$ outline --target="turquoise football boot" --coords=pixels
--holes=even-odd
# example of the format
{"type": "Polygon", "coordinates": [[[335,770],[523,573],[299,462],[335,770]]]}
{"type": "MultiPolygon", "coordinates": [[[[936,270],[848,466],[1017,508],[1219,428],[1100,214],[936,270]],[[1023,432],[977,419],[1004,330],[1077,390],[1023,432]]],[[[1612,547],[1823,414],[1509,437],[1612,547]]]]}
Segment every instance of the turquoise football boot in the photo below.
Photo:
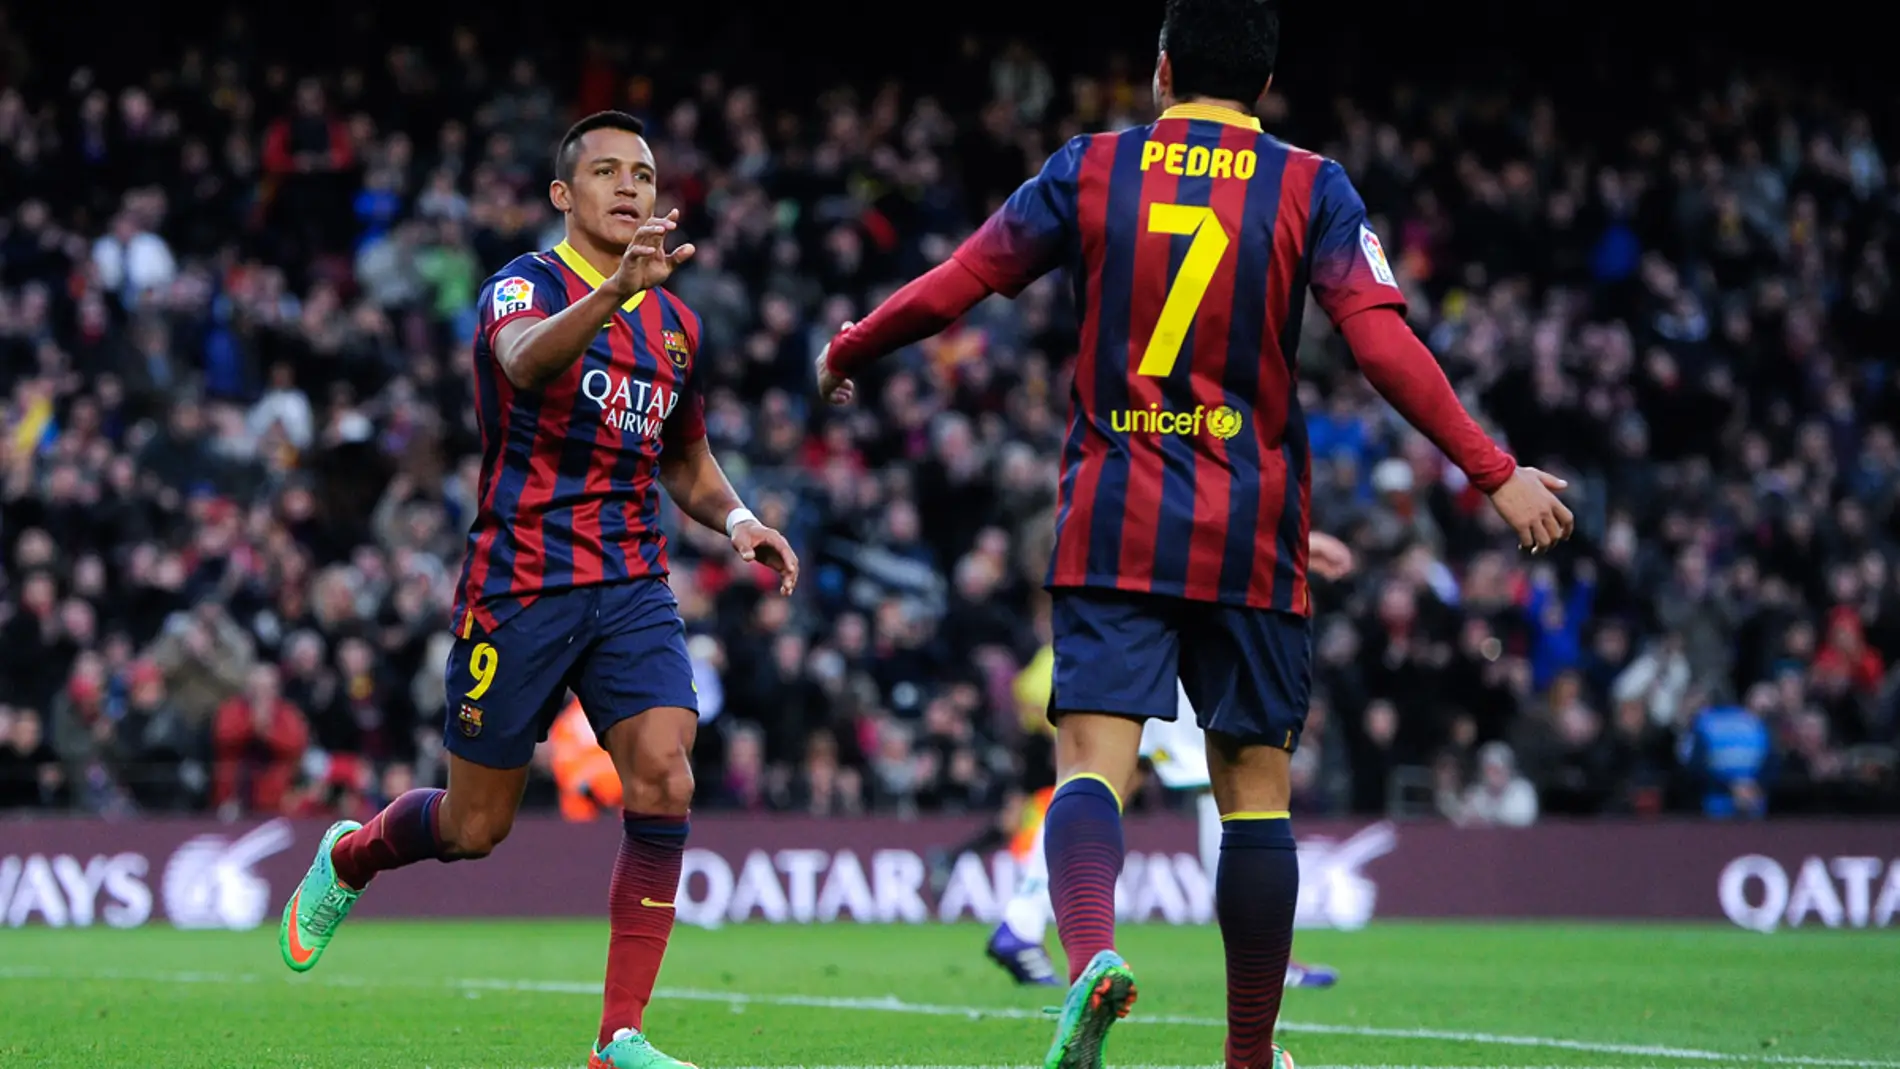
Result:
{"type": "Polygon", "coordinates": [[[280,929],[280,948],[284,962],[295,971],[306,972],[314,967],[362,892],[345,887],[338,879],[331,858],[332,849],[343,836],[361,827],[359,822],[345,820],[333,824],[323,836],[309,870],[284,908],[280,929]]]}
{"type": "Polygon", "coordinates": [[[1097,953],[1071,988],[1060,1012],[1055,1040],[1045,1059],[1044,1069],[1102,1069],[1104,1041],[1111,1024],[1128,1014],[1137,997],[1135,976],[1123,959],[1111,949],[1097,953]]]}
{"type": "Polygon", "coordinates": [[[615,1032],[610,1043],[593,1051],[588,1061],[588,1069],[698,1069],[693,1064],[676,1059],[658,1050],[637,1029],[624,1028],[615,1032]]]}

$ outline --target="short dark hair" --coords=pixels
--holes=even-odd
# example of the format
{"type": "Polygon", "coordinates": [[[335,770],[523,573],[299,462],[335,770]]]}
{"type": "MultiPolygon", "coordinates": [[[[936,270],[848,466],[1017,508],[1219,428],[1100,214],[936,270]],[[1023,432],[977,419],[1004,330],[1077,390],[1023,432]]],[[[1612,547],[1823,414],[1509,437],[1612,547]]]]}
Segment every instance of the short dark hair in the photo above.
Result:
{"type": "Polygon", "coordinates": [[[1277,0],[1168,0],[1159,46],[1169,55],[1173,76],[1173,93],[1178,99],[1195,96],[1251,103],[1263,95],[1275,69],[1279,40],[1279,13],[1277,0]]]}
{"type": "Polygon", "coordinates": [[[617,129],[644,136],[645,124],[641,119],[625,112],[614,110],[607,110],[591,114],[574,123],[563,136],[557,148],[554,159],[554,171],[556,178],[562,181],[571,181],[579,164],[580,142],[587,133],[600,129],[617,129]]]}

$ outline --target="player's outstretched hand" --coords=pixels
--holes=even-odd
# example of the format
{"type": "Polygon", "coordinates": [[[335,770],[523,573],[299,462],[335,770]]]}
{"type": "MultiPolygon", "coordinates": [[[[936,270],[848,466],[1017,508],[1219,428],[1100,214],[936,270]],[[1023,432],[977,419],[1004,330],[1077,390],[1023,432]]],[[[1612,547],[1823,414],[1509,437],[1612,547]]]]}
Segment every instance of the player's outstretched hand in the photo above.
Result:
{"type": "Polygon", "coordinates": [[[1338,580],[1349,574],[1354,568],[1355,562],[1353,552],[1342,540],[1320,531],[1309,531],[1309,567],[1320,576],[1329,580],[1338,580]]]}
{"type": "Polygon", "coordinates": [[[1565,480],[1532,467],[1520,466],[1508,482],[1491,495],[1492,504],[1506,524],[1518,535],[1520,547],[1536,554],[1548,551],[1557,543],[1570,538],[1574,528],[1574,515],[1555,495],[1568,486],[1565,480]]]}
{"type": "Polygon", "coordinates": [[[799,571],[798,559],[785,538],[777,531],[755,520],[747,520],[738,525],[731,538],[733,547],[745,561],[763,563],[777,572],[780,577],[780,594],[789,596],[796,587],[799,571]]]}
{"type": "MultiPolygon", "coordinates": [[[[841,406],[849,404],[854,397],[855,387],[853,380],[835,374],[829,367],[828,358],[830,347],[829,342],[822,351],[816,362],[816,372],[818,392],[829,404],[841,406]]],[[[854,325],[848,320],[840,328],[840,333],[854,325]]]]}
{"type": "Polygon", "coordinates": [[[624,253],[615,274],[607,280],[606,287],[624,300],[635,294],[664,284],[677,267],[691,259],[697,247],[690,243],[682,244],[669,253],[665,248],[665,236],[677,228],[679,213],[676,208],[664,217],[650,218],[640,226],[624,253]]]}

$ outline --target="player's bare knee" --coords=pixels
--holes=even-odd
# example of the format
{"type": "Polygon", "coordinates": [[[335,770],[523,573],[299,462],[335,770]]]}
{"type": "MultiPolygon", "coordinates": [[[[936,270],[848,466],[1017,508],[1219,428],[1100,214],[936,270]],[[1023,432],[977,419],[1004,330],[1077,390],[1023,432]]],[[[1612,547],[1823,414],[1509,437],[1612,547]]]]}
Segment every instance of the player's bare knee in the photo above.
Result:
{"type": "Polygon", "coordinates": [[[1065,779],[1080,775],[1100,776],[1118,787],[1132,778],[1138,758],[1141,730],[1141,721],[1107,714],[1073,712],[1063,714],[1058,722],[1057,741],[1058,776],[1065,779]]]}
{"type": "Polygon", "coordinates": [[[695,784],[689,757],[685,752],[676,749],[671,752],[642,755],[629,775],[622,778],[626,809],[633,812],[663,814],[686,813],[691,807],[695,784]]]}
{"type": "Polygon", "coordinates": [[[1222,812],[1273,812],[1288,809],[1291,795],[1290,752],[1255,741],[1242,740],[1209,730],[1206,745],[1212,789],[1222,812]]]}
{"type": "Polygon", "coordinates": [[[694,789],[694,779],[690,759],[697,728],[697,713],[685,708],[659,707],[611,726],[602,740],[620,775],[623,791],[623,807],[630,812],[649,814],[684,815],[690,810],[694,789]]]}

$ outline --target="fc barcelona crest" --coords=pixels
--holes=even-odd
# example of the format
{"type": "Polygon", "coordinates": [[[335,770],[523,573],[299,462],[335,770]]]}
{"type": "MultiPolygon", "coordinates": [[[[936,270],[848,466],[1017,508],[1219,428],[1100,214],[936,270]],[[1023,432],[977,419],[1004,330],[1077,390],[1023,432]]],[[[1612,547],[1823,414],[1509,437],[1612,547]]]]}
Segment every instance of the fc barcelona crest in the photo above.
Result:
{"type": "Polygon", "coordinates": [[[480,734],[483,726],[483,710],[477,706],[466,702],[461,704],[458,716],[461,730],[465,736],[473,738],[480,734]]]}
{"type": "Polygon", "coordinates": [[[671,361],[676,367],[685,368],[690,360],[691,354],[686,335],[682,331],[662,330],[663,346],[671,361]]]}

